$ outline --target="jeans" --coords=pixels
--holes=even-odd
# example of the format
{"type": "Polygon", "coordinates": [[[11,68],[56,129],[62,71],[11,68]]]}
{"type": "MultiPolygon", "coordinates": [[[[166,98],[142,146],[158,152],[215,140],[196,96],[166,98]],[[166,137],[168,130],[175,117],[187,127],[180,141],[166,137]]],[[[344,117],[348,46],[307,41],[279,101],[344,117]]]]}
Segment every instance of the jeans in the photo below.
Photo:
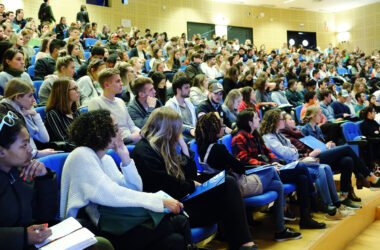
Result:
{"type": "Polygon", "coordinates": [[[339,197],[338,197],[333,176],[331,169],[328,165],[324,164],[320,164],[319,167],[308,167],[308,170],[311,175],[316,177],[315,179],[315,183],[318,191],[323,202],[328,205],[333,205],[333,202],[335,202],[339,201],[339,197]]]}
{"type": "Polygon", "coordinates": [[[280,174],[280,178],[283,183],[288,183],[295,184],[297,188],[296,189],[301,212],[301,215],[305,215],[309,211],[310,207],[310,195],[315,193],[314,186],[308,170],[304,167],[298,166],[292,169],[281,170],[280,174]]]}
{"type": "Polygon", "coordinates": [[[269,168],[267,169],[256,173],[260,179],[262,183],[263,188],[263,192],[271,191],[275,191],[278,195],[278,197],[275,201],[273,206],[275,217],[275,221],[276,231],[279,232],[284,230],[285,228],[284,215],[284,209],[285,203],[283,185],[277,172],[274,168],[269,168]]]}
{"type": "Polygon", "coordinates": [[[334,148],[321,152],[318,158],[320,159],[320,163],[329,165],[333,171],[339,171],[341,174],[341,192],[347,192],[352,189],[351,178],[353,172],[357,178],[362,177],[366,177],[370,175],[370,172],[363,162],[359,159],[352,149],[346,145],[344,146],[338,146],[334,148]]]}

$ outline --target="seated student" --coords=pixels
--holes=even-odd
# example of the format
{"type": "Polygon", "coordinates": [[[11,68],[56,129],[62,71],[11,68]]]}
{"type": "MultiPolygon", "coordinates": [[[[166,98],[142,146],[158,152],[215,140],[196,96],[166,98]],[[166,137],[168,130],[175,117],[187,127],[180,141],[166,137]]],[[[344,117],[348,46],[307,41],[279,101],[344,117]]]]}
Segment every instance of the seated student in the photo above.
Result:
{"type": "Polygon", "coordinates": [[[232,130],[231,129],[232,125],[229,119],[225,115],[220,103],[221,103],[223,96],[223,86],[219,83],[216,82],[209,85],[208,91],[208,96],[207,100],[201,102],[198,106],[196,111],[197,115],[197,118],[209,112],[218,112],[219,115],[223,120],[225,126],[225,132],[226,134],[230,134],[232,130]]]}
{"type": "MultiPolygon", "coordinates": [[[[246,164],[240,161],[228,152],[227,148],[222,144],[218,144],[218,140],[222,137],[224,133],[222,129],[222,121],[215,112],[211,112],[202,116],[197,122],[195,139],[197,144],[201,163],[207,172],[212,173],[217,173],[223,170],[225,170],[236,175],[244,175],[246,168],[246,164]]],[[[275,240],[280,241],[294,239],[298,239],[303,236],[299,233],[293,232],[285,226],[284,219],[284,208],[285,202],[282,184],[275,168],[255,173],[255,175],[248,176],[257,182],[249,181],[250,188],[246,187],[247,191],[239,184],[243,197],[258,195],[271,190],[276,192],[278,196],[274,203],[274,207],[276,231],[274,238],[275,240]]],[[[259,118],[257,117],[249,124],[253,127],[259,125],[259,118]]],[[[247,113],[250,111],[241,111],[247,113]]]]}
{"type": "Polygon", "coordinates": [[[166,82],[167,78],[166,78],[165,74],[164,74],[160,72],[156,72],[151,75],[151,80],[152,78],[154,88],[156,92],[156,96],[158,100],[163,104],[164,106],[167,100],[167,91],[166,82]]]}
{"type": "Polygon", "coordinates": [[[45,126],[49,134],[50,142],[54,142],[58,143],[58,148],[67,152],[69,152],[74,148],[73,144],[69,141],[68,132],[67,130],[69,126],[80,114],[78,107],[78,102],[80,98],[79,88],[76,85],[74,81],[67,78],[62,78],[56,80],[53,85],[49,98],[47,102],[46,109],[45,126]]]}
{"type": "Polygon", "coordinates": [[[316,94],[319,101],[321,101],[320,92],[328,89],[327,84],[328,86],[328,79],[326,78],[322,80],[318,80],[320,81],[318,83],[319,87],[320,88],[316,89],[316,94]]]}
{"type": "Polygon", "coordinates": [[[80,37],[80,30],[77,26],[71,25],[68,30],[68,37],[64,38],[64,42],[68,43],[69,39],[73,37],[80,37]]]}
{"type": "Polygon", "coordinates": [[[46,76],[53,74],[56,69],[56,62],[58,58],[59,52],[62,48],[63,49],[66,44],[64,41],[58,39],[54,39],[50,42],[49,46],[49,50],[50,54],[46,57],[39,59],[35,64],[34,71],[35,75],[34,80],[44,80],[46,76]]]}
{"type": "MultiPolygon", "coordinates": [[[[254,110],[246,110],[248,111],[239,113],[237,121],[238,133],[232,138],[232,151],[234,156],[247,165],[265,165],[269,163],[274,163],[279,161],[265,144],[263,139],[258,131],[259,124],[258,122],[259,118],[257,114],[254,110]]],[[[310,213],[310,195],[315,192],[314,187],[309,172],[304,167],[297,167],[294,169],[282,170],[280,173],[280,178],[283,183],[292,183],[297,185],[297,194],[300,206],[300,228],[318,229],[325,228],[325,223],[319,223],[311,218],[310,213]]],[[[289,209],[286,210],[287,216],[290,220],[295,220],[295,216],[290,213],[289,209]]],[[[268,111],[264,117],[272,116],[272,112],[277,112],[278,108],[272,111],[268,111]]]]}
{"type": "Polygon", "coordinates": [[[231,90],[227,96],[223,104],[222,103],[222,108],[226,116],[230,121],[232,124],[233,129],[235,126],[236,119],[237,115],[239,112],[238,108],[240,104],[242,101],[242,96],[241,92],[237,89],[233,89],[235,90],[231,90]]]}
{"type": "Polygon", "coordinates": [[[296,107],[303,104],[303,95],[298,91],[297,90],[297,80],[295,79],[290,79],[292,80],[288,80],[288,85],[286,91],[285,90],[286,97],[289,103],[295,107],[296,107]]]}
{"type": "Polygon", "coordinates": [[[195,127],[197,119],[195,109],[189,98],[190,90],[190,84],[191,80],[186,77],[179,77],[172,83],[172,88],[175,95],[170,99],[166,102],[165,106],[171,108],[177,112],[181,117],[183,122],[182,127],[183,136],[193,138],[195,135],[195,127]]]}
{"type": "Polygon", "coordinates": [[[129,114],[126,106],[123,100],[114,96],[122,92],[122,84],[119,73],[118,69],[109,68],[111,69],[104,69],[99,73],[98,78],[100,84],[103,90],[103,95],[98,97],[93,98],[89,103],[88,106],[89,111],[93,110],[102,109],[106,109],[110,111],[117,121],[122,131],[122,135],[125,144],[133,143],[139,141],[141,138],[140,134],[140,130],[134,123],[129,114]]]}
{"type": "MultiPolygon", "coordinates": [[[[180,199],[194,191],[196,186],[201,185],[196,180],[197,176],[195,163],[190,156],[188,148],[182,137],[182,120],[179,114],[173,110],[167,107],[162,107],[153,111],[142,129],[142,140],[136,144],[136,146],[131,155],[135,162],[138,171],[144,184],[142,189],[147,192],[155,192],[162,190],[175,199],[180,199]],[[181,149],[178,154],[176,148],[181,149]]],[[[223,184],[199,196],[184,202],[184,208],[189,215],[189,219],[191,227],[196,227],[208,225],[221,221],[225,226],[226,234],[231,249],[257,249],[257,247],[252,241],[251,234],[248,229],[245,210],[238,185],[233,178],[227,175],[223,184]]]]}
{"type": "Polygon", "coordinates": [[[68,55],[72,57],[74,61],[75,65],[75,68],[79,68],[81,66],[82,62],[80,56],[80,50],[79,43],[73,42],[72,42],[67,45],[67,49],[68,55]]]}
{"type": "Polygon", "coordinates": [[[130,55],[131,59],[133,57],[138,57],[143,62],[145,62],[147,58],[146,54],[143,48],[146,41],[147,40],[141,39],[137,41],[137,46],[131,50],[130,55]]]}
{"type": "Polygon", "coordinates": [[[200,74],[204,74],[205,73],[201,70],[200,65],[202,62],[202,58],[201,54],[197,53],[195,53],[191,55],[191,63],[186,67],[185,72],[188,78],[189,78],[192,80],[193,80],[195,76],[200,74]]]}
{"type": "Polygon", "coordinates": [[[34,90],[33,86],[26,81],[20,78],[14,78],[8,82],[5,89],[4,96],[0,103],[6,103],[12,106],[25,121],[30,137],[30,143],[33,148],[33,157],[37,158],[45,156],[56,153],[53,149],[38,150],[34,140],[36,140],[42,143],[46,143],[49,142],[49,135],[47,131],[39,113],[34,110],[33,105],[35,102],[34,95],[34,90]]]}
{"type": "Polygon", "coordinates": [[[238,85],[239,69],[235,66],[231,66],[227,71],[223,79],[222,86],[223,84],[224,94],[224,99],[228,93],[233,89],[236,89],[240,86],[238,85]]]}
{"type": "MultiPolygon", "coordinates": [[[[112,243],[116,249],[123,249],[127,246],[132,249],[145,249],[149,246],[158,249],[185,249],[190,239],[189,235],[182,235],[185,233],[190,234],[185,216],[180,215],[166,215],[162,214],[165,207],[175,214],[179,214],[184,205],[176,200],[163,198],[157,194],[141,192],[143,184],[132,159],[130,159],[128,151],[124,145],[116,119],[106,110],[96,110],[83,114],[75,120],[70,128],[70,137],[77,147],[68,157],[64,165],[62,173],[61,189],[60,216],[64,218],[71,217],[88,217],[112,243]],[[148,216],[158,220],[157,226],[152,229],[137,221],[131,222],[131,217],[135,210],[130,211],[131,216],[123,215],[134,225],[128,230],[122,228],[122,232],[118,235],[102,227],[102,206],[116,208],[138,208],[148,216]],[[112,148],[121,159],[120,171],[112,158],[105,153],[112,148]],[[150,214],[149,210],[161,214],[150,214]]],[[[127,224],[121,217],[118,221],[123,225],[127,224]]]]}
{"type": "Polygon", "coordinates": [[[364,109],[367,105],[368,107],[368,101],[366,99],[365,93],[361,92],[359,92],[355,94],[356,105],[355,103],[354,108],[356,113],[357,113],[364,109]]]}
{"type": "Polygon", "coordinates": [[[350,109],[346,104],[349,95],[348,91],[343,89],[344,90],[339,91],[338,96],[338,100],[331,103],[331,107],[333,108],[334,112],[334,117],[337,118],[342,118],[345,120],[358,120],[357,117],[352,117],[350,109]]]}
{"type": "Polygon", "coordinates": [[[241,90],[242,98],[242,100],[238,107],[238,110],[239,112],[248,108],[253,109],[259,114],[259,107],[256,103],[256,97],[255,90],[251,87],[247,87],[249,86],[245,87],[241,90]]]}
{"type": "Polygon", "coordinates": [[[106,68],[105,63],[104,61],[96,58],[92,60],[88,66],[87,75],[82,77],[78,79],[77,84],[80,90],[81,95],[81,99],[80,102],[82,106],[87,106],[89,101],[93,98],[99,96],[103,95],[103,91],[98,81],[98,75],[100,71],[106,68]]]}
{"type": "Polygon", "coordinates": [[[162,106],[161,102],[155,97],[156,93],[151,78],[145,77],[140,77],[135,80],[132,87],[135,97],[130,102],[128,106],[128,112],[136,126],[141,129],[154,109],[162,106]]]}
{"type": "MultiPolygon", "coordinates": [[[[371,105],[367,107],[360,111],[360,116],[363,121],[360,125],[360,129],[363,135],[367,137],[369,139],[376,139],[377,137],[377,141],[380,137],[380,128],[379,124],[375,121],[376,112],[375,111],[375,106],[371,105]]],[[[374,168],[375,162],[380,160],[380,157],[378,153],[380,152],[380,142],[375,142],[371,141],[369,145],[369,163],[370,161],[372,165],[374,168]]]]}
{"type": "Polygon", "coordinates": [[[132,85],[134,78],[134,73],[132,65],[126,62],[120,61],[118,62],[117,62],[114,68],[120,71],[120,77],[123,84],[122,92],[121,97],[127,105],[128,107],[129,102],[134,98],[134,94],[132,92],[132,85]]]}
{"type": "Polygon", "coordinates": [[[77,71],[75,76],[75,80],[77,80],[82,77],[87,75],[87,73],[88,67],[91,61],[96,58],[102,60],[104,59],[105,51],[103,47],[98,46],[94,46],[91,50],[91,57],[86,60],[85,60],[77,71]]]}
{"type": "Polygon", "coordinates": [[[0,180],[2,192],[0,198],[1,209],[0,218],[1,223],[0,232],[0,241],[3,249],[29,249],[34,248],[34,244],[42,243],[45,240],[52,234],[51,230],[44,223],[48,223],[54,220],[57,210],[57,182],[55,173],[44,166],[44,164],[32,159],[32,153],[33,149],[29,142],[30,141],[29,134],[22,119],[17,118],[11,111],[6,114],[2,113],[0,115],[1,126],[0,129],[0,180]]]}
{"type": "Polygon", "coordinates": [[[204,57],[204,61],[201,65],[201,69],[208,78],[214,79],[222,77],[222,76],[215,67],[216,63],[215,54],[207,53],[204,57]]]}
{"type": "MultiPolygon", "coordinates": [[[[300,154],[317,158],[319,158],[321,164],[327,164],[331,167],[333,171],[341,173],[341,190],[343,198],[347,197],[349,200],[345,200],[342,204],[346,204],[350,205],[350,200],[354,201],[361,201],[355,194],[351,182],[352,171],[357,176],[356,184],[358,189],[364,187],[370,187],[370,181],[372,181],[374,186],[377,182],[377,178],[371,177],[370,173],[366,169],[365,165],[363,163],[352,150],[349,146],[334,146],[334,143],[330,142],[326,143],[328,150],[322,151],[318,149],[313,150],[299,140],[305,136],[300,130],[296,128],[294,121],[291,117],[284,115],[285,123],[285,127],[280,130],[285,137],[290,140],[291,144],[295,146],[300,154]],[[369,174],[368,180],[363,176],[367,176],[369,174]]],[[[331,205],[330,198],[321,193],[322,199],[325,203],[331,205]]],[[[308,124],[316,122],[317,116],[318,114],[312,116],[309,121],[308,124]]],[[[310,107],[309,113],[318,111],[315,107],[310,107]]]]}
{"type": "Polygon", "coordinates": [[[327,121],[332,122],[339,121],[343,121],[343,118],[339,118],[335,119],[334,115],[334,111],[330,104],[331,104],[332,100],[332,95],[330,90],[323,90],[319,93],[320,95],[320,107],[322,111],[322,114],[326,117],[327,121]]]}
{"type": "Polygon", "coordinates": [[[2,55],[3,60],[2,63],[2,72],[0,72],[0,94],[4,93],[5,86],[7,82],[16,77],[19,77],[23,79],[32,84],[34,84],[33,83],[28,73],[24,72],[24,64],[25,66],[24,58],[24,54],[22,51],[15,48],[10,48],[5,51],[4,55],[2,55]]]}
{"type": "Polygon", "coordinates": [[[264,77],[259,77],[256,82],[255,84],[256,88],[255,93],[257,103],[261,108],[264,111],[272,108],[277,106],[277,104],[276,103],[272,101],[268,88],[268,80],[264,77]]]}
{"type": "Polygon", "coordinates": [[[116,54],[111,54],[107,57],[106,62],[106,68],[114,68],[116,64],[116,63],[121,61],[121,58],[117,55],[119,54],[114,53],[116,54]]]}
{"type": "Polygon", "coordinates": [[[119,43],[118,39],[118,35],[115,33],[114,33],[110,35],[109,39],[104,47],[108,49],[110,55],[112,54],[123,50],[121,43],[119,43]]]}
{"type": "Polygon", "coordinates": [[[291,105],[287,99],[286,95],[284,89],[283,91],[284,81],[280,78],[278,78],[273,80],[276,84],[275,88],[272,91],[271,97],[273,102],[275,102],[277,106],[284,105],[291,105]]]}
{"type": "Polygon", "coordinates": [[[58,79],[66,77],[68,78],[72,78],[74,76],[75,72],[75,67],[73,59],[69,56],[63,56],[65,57],[60,57],[57,59],[56,68],[57,75],[50,76],[50,77],[43,81],[38,94],[40,102],[39,105],[42,106],[46,105],[47,102],[54,82],[58,79]]]}
{"type": "Polygon", "coordinates": [[[253,67],[252,70],[249,69],[245,71],[245,73],[240,75],[239,82],[239,86],[240,88],[248,86],[252,88],[256,80],[256,77],[254,77],[254,71],[256,70],[253,65],[253,67]]]}
{"type": "Polygon", "coordinates": [[[192,82],[192,86],[190,90],[190,99],[193,104],[193,105],[198,106],[202,101],[207,100],[208,92],[208,87],[210,83],[210,82],[206,75],[202,74],[200,74],[195,76],[192,82]]]}

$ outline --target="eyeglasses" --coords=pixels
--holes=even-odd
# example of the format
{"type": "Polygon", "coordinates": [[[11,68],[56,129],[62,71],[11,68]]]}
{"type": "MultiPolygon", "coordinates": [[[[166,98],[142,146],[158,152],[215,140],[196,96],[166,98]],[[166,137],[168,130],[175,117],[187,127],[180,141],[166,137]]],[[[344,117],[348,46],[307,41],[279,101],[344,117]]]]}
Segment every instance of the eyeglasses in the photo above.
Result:
{"type": "Polygon", "coordinates": [[[78,91],[79,87],[78,89],[78,86],[76,86],[72,88],[69,88],[69,91],[74,90],[74,91],[78,91]]]}
{"type": "Polygon", "coordinates": [[[0,124],[0,132],[5,124],[6,125],[9,127],[11,127],[15,125],[15,120],[19,119],[18,118],[12,111],[8,111],[7,115],[4,116],[0,124]]]}

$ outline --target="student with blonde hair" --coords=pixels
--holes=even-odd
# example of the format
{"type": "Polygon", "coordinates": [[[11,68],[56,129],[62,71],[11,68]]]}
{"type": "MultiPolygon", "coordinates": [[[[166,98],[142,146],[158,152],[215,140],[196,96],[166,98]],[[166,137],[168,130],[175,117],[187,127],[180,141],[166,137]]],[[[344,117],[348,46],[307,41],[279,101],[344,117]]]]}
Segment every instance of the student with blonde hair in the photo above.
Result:
{"type": "Polygon", "coordinates": [[[236,120],[238,113],[239,113],[238,108],[243,98],[241,93],[240,90],[236,89],[233,89],[228,93],[224,102],[222,105],[222,108],[226,115],[233,125],[232,127],[234,127],[234,122],[235,124],[236,120]]]}

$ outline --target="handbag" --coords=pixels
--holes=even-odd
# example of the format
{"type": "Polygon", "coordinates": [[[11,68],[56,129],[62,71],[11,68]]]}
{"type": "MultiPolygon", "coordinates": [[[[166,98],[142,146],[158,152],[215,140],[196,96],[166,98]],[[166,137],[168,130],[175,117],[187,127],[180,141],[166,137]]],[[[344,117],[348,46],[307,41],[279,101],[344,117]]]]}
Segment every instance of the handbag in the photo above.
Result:
{"type": "MultiPolygon", "coordinates": [[[[242,174],[238,174],[232,171],[230,173],[234,176],[238,184],[242,197],[247,197],[261,194],[263,191],[262,183],[259,177],[255,174],[248,175],[242,174]]],[[[213,144],[210,144],[207,150],[203,161],[199,160],[200,163],[205,170],[209,173],[215,173],[220,172],[207,164],[207,160],[210,152],[212,148],[215,143],[211,143],[213,144]]]]}

